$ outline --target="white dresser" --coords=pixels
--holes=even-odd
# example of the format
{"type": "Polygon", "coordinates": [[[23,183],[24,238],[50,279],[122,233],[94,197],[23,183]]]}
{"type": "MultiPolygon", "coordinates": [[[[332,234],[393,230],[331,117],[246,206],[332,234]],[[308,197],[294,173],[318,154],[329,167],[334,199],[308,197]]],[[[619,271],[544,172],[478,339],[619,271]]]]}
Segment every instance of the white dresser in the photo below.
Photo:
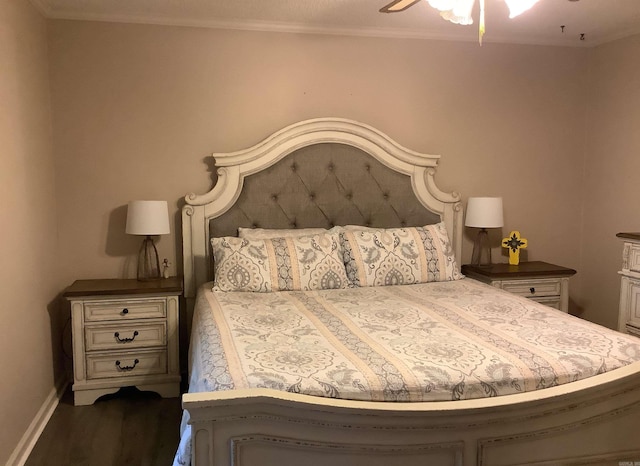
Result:
{"type": "Polygon", "coordinates": [[[622,332],[629,333],[640,337],[640,233],[636,232],[634,233],[619,233],[616,235],[624,241],[622,261],[622,268],[620,272],[621,278],[621,284],[618,323],[618,330],[622,332]]]}
{"type": "Polygon", "coordinates": [[[178,342],[178,321],[179,297],[182,293],[182,281],[180,277],[144,282],[133,280],[78,280],[65,291],[64,296],[71,302],[72,334],[73,343],[74,405],[92,404],[98,397],[115,392],[125,386],[136,386],[141,390],[154,391],[165,397],[177,397],[180,393],[180,378],[178,342]]]}

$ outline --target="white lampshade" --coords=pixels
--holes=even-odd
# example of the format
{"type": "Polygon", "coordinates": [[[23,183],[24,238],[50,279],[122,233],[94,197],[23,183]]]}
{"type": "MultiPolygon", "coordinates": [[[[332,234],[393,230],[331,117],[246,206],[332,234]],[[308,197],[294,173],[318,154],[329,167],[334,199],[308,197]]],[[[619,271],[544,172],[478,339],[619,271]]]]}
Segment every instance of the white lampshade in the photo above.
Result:
{"type": "Polygon", "coordinates": [[[169,234],[170,232],[168,209],[168,205],[166,201],[156,201],[138,200],[138,201],[129,201],[128,206],[126,228],[126,233],[134,235],[156,235],[169,234]]]}
{"type": "Polygon", "coordinates": [[[503,217],[503,203],[501,197],[473,197],[468,199],[465,220],[465,226],[469,227],[486,228],[498,228],[504,226],[503,217]]]}

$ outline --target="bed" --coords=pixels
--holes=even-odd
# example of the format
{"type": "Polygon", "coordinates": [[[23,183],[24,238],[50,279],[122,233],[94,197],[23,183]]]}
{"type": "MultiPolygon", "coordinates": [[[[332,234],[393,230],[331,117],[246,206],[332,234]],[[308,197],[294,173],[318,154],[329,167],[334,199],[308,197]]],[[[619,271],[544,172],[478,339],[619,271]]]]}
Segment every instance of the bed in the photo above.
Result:
{"type": "Polygon", "coordinates": [[[181,446],[174,464],[215,465],[485,465],[616,464],[640,460],[640,346],[635,338],[612,331],[458,275],[462,243],[462,208],[460,194],[442,192],[434,182],[439,157],[408,150],[371,126],[345,119],[325,118],[294,123],[247,150],[215,155],[218,179],[213,189],[204,195],[188,194],[182,216],[185,289],[188,313],[194,313],[190,352],[190,389],[183,397],[185,413],[181,446]],[[374,251],[378,242],[403,248],[412,265],[387,268],[390,258],[376,264],[375,253],[360,258],[358,251],[374,251]],[[228,260],[244,248],[252,254],[241,259],[265,270],[256,278],[228,260]],[[419,259],[408,245],[426,245],[419,259]],[[310,251],[323,251],[317,262],[308,261],[310,251]],[[283,240],[283,230],[304,232],[283,240]]]}

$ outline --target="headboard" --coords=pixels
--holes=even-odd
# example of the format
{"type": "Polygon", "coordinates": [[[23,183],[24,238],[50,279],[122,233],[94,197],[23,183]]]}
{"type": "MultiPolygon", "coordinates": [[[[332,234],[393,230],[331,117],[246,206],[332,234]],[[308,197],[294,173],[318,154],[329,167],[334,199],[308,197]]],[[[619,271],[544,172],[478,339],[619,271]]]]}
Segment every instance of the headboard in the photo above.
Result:
{"type": "Polygon", "coordinates": [[[251,148],[235,152],[213,154],[217,168],[218,180],[212,190],[202,195],[187,194],[182,212],[183,250],[185,293],[190,308],[198,286],[212,279],[210,251],[210,236],[236,236],[238,227],[285,228],[330,227],[336,225],[357,224],[378,227],[417,226],[445,221],[458,264],[460,264],[462,236],[462,211],[459,193],[446,193],[438,189],[434,181],[439,155],[422,154],[403,147],[378,130],[359,122],[336,118],[319,118],[300,122],[284,128],[251,148]]]}

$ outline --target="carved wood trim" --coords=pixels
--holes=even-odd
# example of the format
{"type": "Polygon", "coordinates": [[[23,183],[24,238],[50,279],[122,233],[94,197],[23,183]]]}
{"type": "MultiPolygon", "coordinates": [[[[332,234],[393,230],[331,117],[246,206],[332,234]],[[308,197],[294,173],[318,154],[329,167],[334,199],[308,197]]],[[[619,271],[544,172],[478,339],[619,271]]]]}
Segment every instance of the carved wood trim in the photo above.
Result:
{"type": "Polygon", "coordinates": [[[231,466],[242,466],[242,448],[254,443],[264,443],[277,445],[279,449],[293,448],[298,449],[303,449],[307,452],[313,451],[317,454],[338,452],[347,455],[352,453],[361,454],[387,455],[394,454],[404,454],[417,455],[432,452],[440,452],[448,450],[451,454],[453,465],[462,465],[464,442],[446,442],[419,444],[374,444],[322,442],[298,438],[286,437],[258,434],[233,437],[230,439],[231,459],[231,466]]]}
{"type": "Polygon", "coordinates": [[[625,243],[623,248],[622,267],[623,270],[629,270],[629,256],[631,248],[631,246],[629,243],[625,243]]]}
{"type": "MultiPolygon", "coordinates": [[[[613,410],[604,412],[594,416],[574,422],[567,423],[543,429],[516,434],[506,437],[505,436],[482,439],[478,441],[478,462],[477,466],[491,466],[485,456],[490,448],[499,444],[516,444],[520,443],[524,445],[534,439],[554,437],[561,433],[573,430],[577,430],[588,425],[604,422],[633,411],[640,412],[640,399],[613,410]]],[[[562,464],[586,464],[589,459],[593,459],[593,455],[581,457],[573,457],[571,463],[562,461],[562,464]]],[[[560,464],[557,462],[545,462],[526,462],[527,466],[550,464],[560,464]]],[[[619,458],[618,453],[611,454],[614,459],[619,458]]],[[[625,456],[630,452],[627,450],[625,456]]],[[[640,454],[640,449],[636,451],[640,454]]]]}

